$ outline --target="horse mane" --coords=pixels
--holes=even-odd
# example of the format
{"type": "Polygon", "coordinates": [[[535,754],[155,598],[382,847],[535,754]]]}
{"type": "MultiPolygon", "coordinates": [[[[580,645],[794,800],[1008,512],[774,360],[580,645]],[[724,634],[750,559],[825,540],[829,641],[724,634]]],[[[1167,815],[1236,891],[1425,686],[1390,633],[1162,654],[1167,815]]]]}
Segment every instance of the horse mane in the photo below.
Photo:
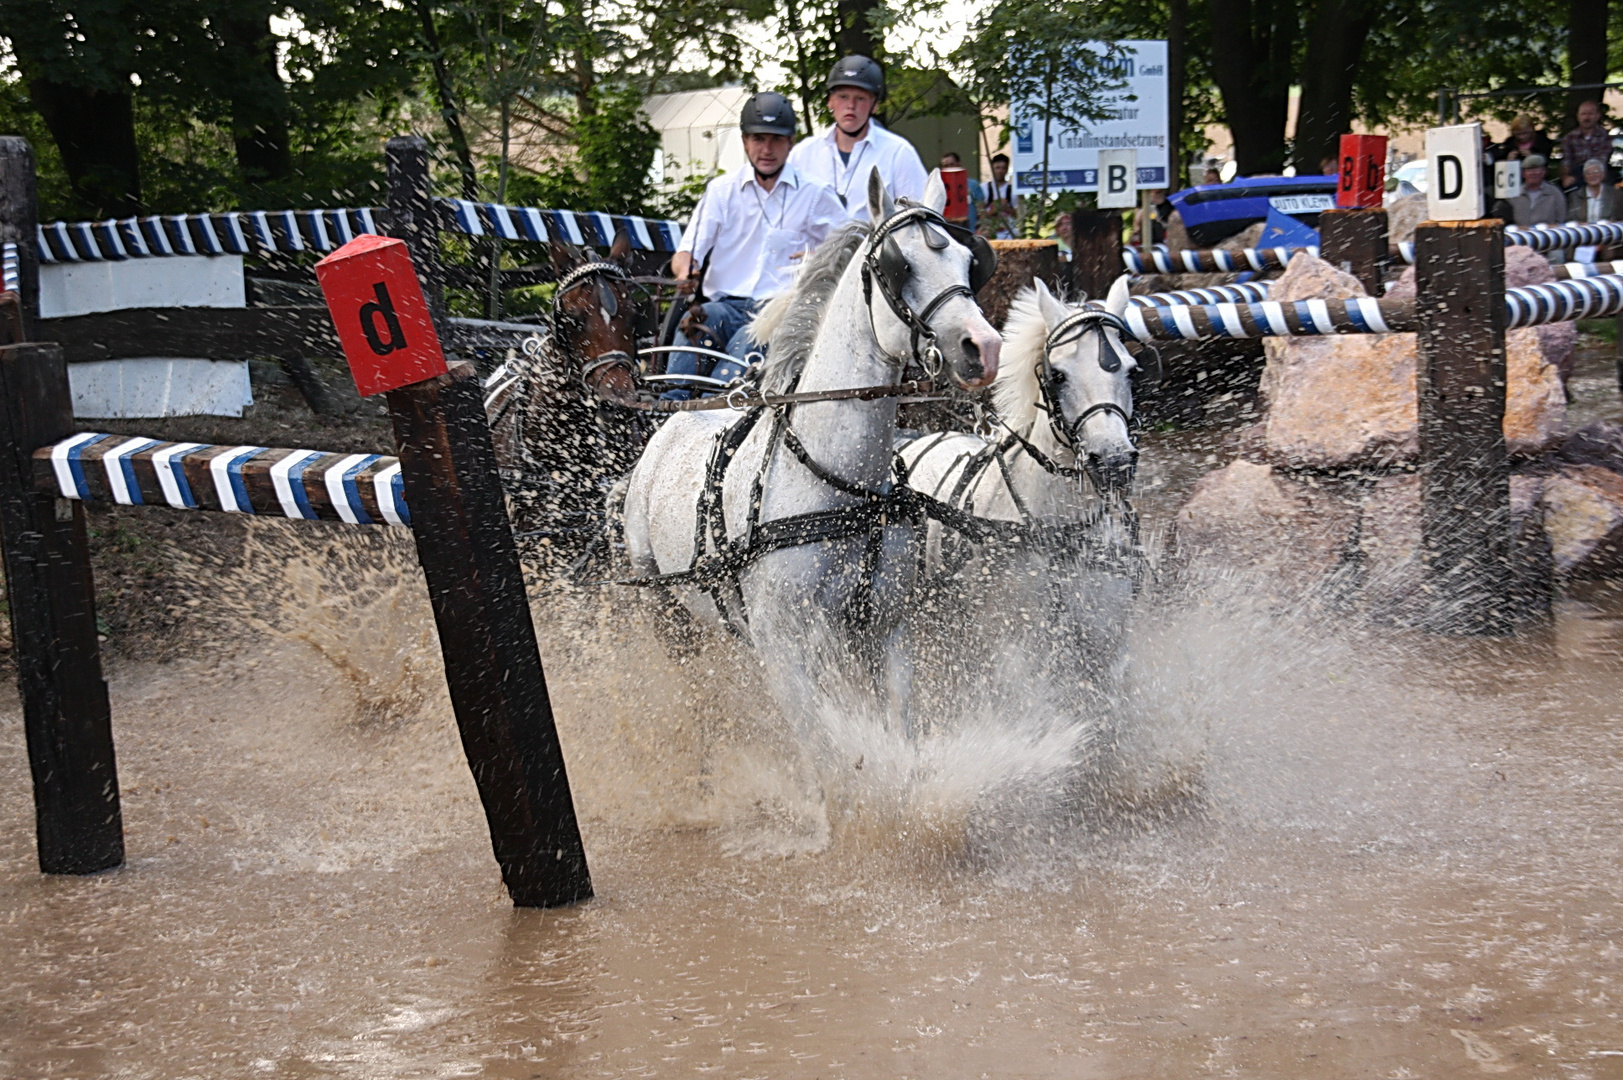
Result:
{"type": "Polygon", "coordinates": [[[999,418],[1013,430],[1024,432],[1037,420],[1041,395],[1038,383],[1038,368],[1049,330],[1039,304],[1035,286],[1024,286],[1011,303],[1003,328],[1003,350],[998,374],[992,389],[994,404],[999,418]]]}
{"type": "Polygon", "coordinates": [[[792,288],[771,299],[750,323],[749,329],[755,340],[768,342],[767,357],[763,365],[762,386],[766,393],[788,393],[797,382],[808,360],[829,301],[852,258],[872,232],[867,222],[852,221],[834,232],[807,258],[799,270],[792,288]]]}

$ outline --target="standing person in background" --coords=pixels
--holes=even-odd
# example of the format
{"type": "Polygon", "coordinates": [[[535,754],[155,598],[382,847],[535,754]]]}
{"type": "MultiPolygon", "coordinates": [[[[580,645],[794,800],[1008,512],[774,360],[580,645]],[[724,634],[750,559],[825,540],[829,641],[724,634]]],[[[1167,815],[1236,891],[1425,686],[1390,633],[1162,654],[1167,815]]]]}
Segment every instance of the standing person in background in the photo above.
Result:
{"type": "Polygon", "coordinates": [[[1536,128],[1531,117],[1526,114],[1519,114],[1512,120],[1510,135],[1493,148],[1493,161],[1524,160],[1535,155],[1546,161],[1555,148],[1549,136],[1536,128]]]}
{"type": "Polygon", "coordinates": [[[1578,106],[1577,115],[1579,126],[1564,136],[1561,143],[1562,155],[1561,185],[1569,190],[1579,187],[1582,172],[1590,160],[1599,160],[1603,169],[1603,181],[1610,178],[1609,162],[1612,150],[1612,137],[1601,123],[1600,105],[1594,101],[1585,101],[1578,106]]]}
{"type": "Polygon", "coordinates": [[[981,212],[988,221],[988,236],[1001,239],[1012,238],[1014,225],[1018,216],[1018,206],[1011,182],[1008,178],[1010,159],[1006,154],[998,153],[991,158],[992,178],[984,187],[981,212]]]}
{"type": "Polygon", "coordinates": [[[853,220],[867,220],[867,190],[869,174],[877,170],[889,193],[895,198],[921,199],[928,175],[916,150],[907,140],[885,129],[871,116],[884,91],[882,68],[876,61],[864,56],[849,56],[836,63],[827,81],[827,105],[835,120],[827,131],[795,145],[788,163],[805,176],[831,187],[853,220]]]}
{"type": "Polygon", "coordinates": [[[1568,221],[1587,223],[1623,220],[1623,192],[1606,182],[1607,174],[1605,164],[1599,158],[1592,158],[1584,163],[1582,170],[1582,182],[1568,194],[1568,221]]]}
{"type": "Polygon", "coordinates": [[[1218,169],[1214,167],[1208,167],[1203,174],[1202,185],[1213,185],[1222,183],[1221,175],[1218,169]]]}
{"type": "MultiPolygon", "coordinates": [[[[1554,184],[1546,183],[1547,161],[1542,155],[1532,154],[1522,158],[1523,193],[1513,198],[1496,202],[1493,215],[1524,229],[1541,224],[1558,225],[1566,222],[1567,208],[1566,196],[1554,184]]],[[[1565,262],[1565,251],[1554,250],[1545,253],[1551,263],[1565,262]]]]}
{"type": "Polygon", "coordinates": [[[1149,225],[1149,236],[1145,235],[1144,211],[1142,207],[1134,211],[1133,233],[1140,238],[1140,243],[1148,245],[1163,243],[1166,235],[1165,231],[1174,209],[1168,198],[1166,189],[1151,189],[1149,193],[1150,202],[1149,225]]]}
{"type": "MultiPolygon", "coordinates": [[[[969,209],[967,225],[972,232],[976,229],[978,222],[978,207],[984,198],[982,186],[976,177],[970,175],[967,180],[969,209]]],[[[964,168],[960,154],[950,150],[943,153],[940,160],[940,167],[944,170],[952,168],[964,168]]]]}

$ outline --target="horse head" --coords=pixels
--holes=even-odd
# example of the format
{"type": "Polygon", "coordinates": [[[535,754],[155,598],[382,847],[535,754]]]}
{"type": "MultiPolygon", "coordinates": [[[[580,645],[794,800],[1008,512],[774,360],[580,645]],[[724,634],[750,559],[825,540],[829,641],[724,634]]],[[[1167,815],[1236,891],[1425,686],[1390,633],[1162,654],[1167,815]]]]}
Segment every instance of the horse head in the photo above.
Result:
{"type": "Polygon", "coordinates": [[[932,377],[944,367],[960,385],[969,388],[990,385],[998,372],[1001,338],[985,318],[974,298],[975,287],[985,283],[995,259],[988,244],[960,240],[941,215],[947,195],[938,170],[932,172],[920,203],[893,201],[875,169],[870,175],[868,195],[870,218],[876,225],[865,256],[864,277],[875,338],[888,356],[918,358],[932,377]]]}
{"type": "Polygon", "coordinates": [[[1066,306],[1040,279],[1035,282],[1036,301],[1046,332],[1036,373],[1041,402],[1056,442],[1073,455],[1103,493],[1124,491],[1131,484],[1138,455],[1128,428],[1134,409],[1131,379],[1139,364],[1121,342],[1126,323],[1121,320],[1129,304],[1128,279],[1124,276],[1117,279],[1102,305],[1066,306]]]}
{"type": "Polygon", "coordinates": [[[554,336],[590,393],[628,404],[637,401],[634,373],[636,338],[632,294],[635,286],[627,267],[631,244],[626,232],[618,233],[605,260],[592,260],[572,245],[552,243],[552,261],[559,280],[553,299],[554,336]]]}

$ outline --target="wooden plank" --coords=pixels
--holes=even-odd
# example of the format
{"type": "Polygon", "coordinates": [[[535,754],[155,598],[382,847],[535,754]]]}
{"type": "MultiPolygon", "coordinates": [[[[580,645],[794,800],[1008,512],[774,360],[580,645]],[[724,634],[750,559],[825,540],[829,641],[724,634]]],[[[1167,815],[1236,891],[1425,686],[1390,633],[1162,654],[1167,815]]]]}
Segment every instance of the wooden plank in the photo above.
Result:
{"type": "Polygon", "coordinates": [[[1120,211],[1094,211],[1076,210],[1071,214],[1072,228],[1071,289],[1098,300],[1106,296],[1115,279],[1123,273],[1122,248],[1122,224],[1120,211]]]}
{"type": "Polygon", "coordinates": [[[1503,224],[1497,220],[1422,223],[1416,230],[1416,259],[1422,554],[1437,630],[1467,634],[1504,634],[1513,628],[1512,531],[1508,458],[1503,432],[1506,388],[1503,224]]]}
{"type": "Polygon", "coordinates": [[[534,632],[516,547],[506,513],[479,382],[471,365],[459,364],[448,375],[387,393],[409,503],[414,507],[414,536],[435,613],[447,681],[464,748],[484,805],[496,858],[515,906],[557,906],[590,898],[591,881],[534,632]]]}
{"type": "Polygon", "coordinates": [[[92,577],[82,505],[36,490],[33,481],[33,450],[71,435],[73,425],[68,380],[61,350],[53,344],[22,344],[0,347],[0,531],[27,744],[33,776],[39,865],[45,873],[87,874],[122,865],[124,854],[120,804],[107,689],[100,664],[92,577]]]}
{"type": "Polygon", "coordinates": [[[1377,208],[1328,209],[1320,214],[1321,258],[1358,278],[1369,297],[1383,296],[1383,278],[1389,259],[1387,211],[1377,208]]]}

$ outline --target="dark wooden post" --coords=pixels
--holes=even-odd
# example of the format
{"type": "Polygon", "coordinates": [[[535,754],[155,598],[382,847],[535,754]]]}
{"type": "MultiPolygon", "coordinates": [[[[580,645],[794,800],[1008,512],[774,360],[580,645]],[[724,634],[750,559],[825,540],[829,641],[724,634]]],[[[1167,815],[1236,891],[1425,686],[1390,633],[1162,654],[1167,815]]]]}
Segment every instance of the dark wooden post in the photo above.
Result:
{"type": "Polygon", "coordinates": [[[994,274],[975,298],[989,321],[995,326],[1001,326],[1016,295],[1036,279],[1042,279],[1050,288],[1057,289],[1060,285],[1061,268],[1058,240],[992,240],[991,244],[997,254],[998,265],[994,274]]]}
{"type": "Polygon", "coordinates": [[[448,340],[444,287],[444,273],[438,243],[439,210],[434,200],[430,178],[430,161],[427,140],[419,136],[397,136],[389,139],[386,145],[388,234],[405,242],[423,288],[425,297],[434,316],[441,341],[448,340]]]}
{"type": "Polygon", "coordinates": [[[1072,289],[1086,294],[1089,298],[1102,299],[1116,279],[1126,271],[1122,259],[1122,223],[1120,211],[1091,211],[1079,210],[1072,213],[1072,257],[1070,267],[1072,289]]]}
{"type": "Polygon", "coordinates": [[[37,207],[35,162],[31,146],[25,138],[4,135],[0,140],[0,243],[17,243],[19,281],[24,327],[23,340],[33,339],[35,332],[35,322],[39,316],[39,275],[36,245],[37,207]]]}
{"type": "Polygon", "coordinates": [[[38,858],[45,873],[88,874],[118,866],[124,861],[122,823],[107,688],[101,673],[92,578],[82,503],[35,491],[32,454],[37,448],[57,442],[74,433],[70,393],[63,353],[58,345],[25,343],[0,347],[0,532],[27,741],[34,786],[38,858]]]}
{"type": "Polygon", "coordinates": [[[1416,264],[1422,555],[1436,628],[1449,632],[1473,634],[1508,634],[1514,622],[1509,467],[1503,432],[1506,386],[1503,224],[1496,220],[1425,222],[1416,229],[1416,264]]]}
{"type": "MultiPolygon", "coordinates": [[[[391,390],[387,395],[419,559],[425,574],[438,630],[448,686],[463,744],[489,823],[495,855],[512,899],[517,906],[556,906],[592,897],[591,881],[484,410],[481,386],[471,365],[462,362],[441,377],[391,390]]],[[[426,149],[421,139],[392,139],[389,145],[391,231],[432,269],[437,265],[433,231],[422,227],[424,204],[432,210],[426,149]]]]}
{"type": "Polygon", "coordinates": [[[1320,214],[1320,254],[1323,259],[1358,278],[1369,297],[1383,296],[1382,279],[1389,257],[1387,211],[1379,208],[1328,209],[1320,214]]]}

